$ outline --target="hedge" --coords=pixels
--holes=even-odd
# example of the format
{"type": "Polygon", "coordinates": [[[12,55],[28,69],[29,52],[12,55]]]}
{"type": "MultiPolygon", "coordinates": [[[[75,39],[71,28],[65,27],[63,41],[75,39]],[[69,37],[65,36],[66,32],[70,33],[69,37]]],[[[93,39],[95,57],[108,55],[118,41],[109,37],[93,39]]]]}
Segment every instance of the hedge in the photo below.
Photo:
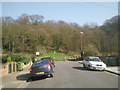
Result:
{"type": "Polygon", "coordinates": [[[28,57],[24,55],[24,56],[19,55],[15,54],[9,54],[11,55],[2,56],[2,63],[13,62],[21,62],[25,64],[28,64],[29,63],[31,59],[28,57]]]}

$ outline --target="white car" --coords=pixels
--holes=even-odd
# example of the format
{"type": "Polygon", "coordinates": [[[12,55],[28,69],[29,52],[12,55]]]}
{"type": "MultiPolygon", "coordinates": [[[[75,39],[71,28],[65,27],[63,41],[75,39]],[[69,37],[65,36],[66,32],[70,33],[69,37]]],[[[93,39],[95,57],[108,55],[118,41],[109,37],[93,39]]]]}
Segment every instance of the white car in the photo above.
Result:
{"type": "Polygon", "coordinates": [[[106,68],[106,64],[100,60],[102,59],[98,58],[100,57],[88,56],[84,58],[83,62],[83,66],[86,68],[95,70],[99,70],[104,71],[106,68]]]}

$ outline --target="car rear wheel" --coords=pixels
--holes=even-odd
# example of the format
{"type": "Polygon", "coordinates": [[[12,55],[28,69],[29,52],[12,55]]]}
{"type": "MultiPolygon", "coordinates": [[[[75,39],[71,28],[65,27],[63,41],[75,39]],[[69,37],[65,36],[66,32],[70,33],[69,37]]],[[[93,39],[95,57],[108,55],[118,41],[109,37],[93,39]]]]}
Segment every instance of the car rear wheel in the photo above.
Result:
{"type": "Polygon", "coordinates": [[[51,77],[53,77],[53,74],[50,74],[51,77]]]}

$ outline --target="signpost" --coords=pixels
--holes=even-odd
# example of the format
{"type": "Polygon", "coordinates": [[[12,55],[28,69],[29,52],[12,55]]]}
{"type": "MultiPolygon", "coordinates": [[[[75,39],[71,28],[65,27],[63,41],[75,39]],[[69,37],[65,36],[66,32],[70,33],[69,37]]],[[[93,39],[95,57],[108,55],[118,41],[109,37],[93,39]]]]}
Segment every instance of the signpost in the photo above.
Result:
{"type": "Polygon", "coordinates": [[[38,52],[36,52],[36,56],[35,61],[39,60],[38,59],[38,56],[41,54],[38,52]]]}
{"type": "Polygon", "coordinates": [[[41,54],[38,52],[36,52],[36,56],[39,56],[41,54]]]}

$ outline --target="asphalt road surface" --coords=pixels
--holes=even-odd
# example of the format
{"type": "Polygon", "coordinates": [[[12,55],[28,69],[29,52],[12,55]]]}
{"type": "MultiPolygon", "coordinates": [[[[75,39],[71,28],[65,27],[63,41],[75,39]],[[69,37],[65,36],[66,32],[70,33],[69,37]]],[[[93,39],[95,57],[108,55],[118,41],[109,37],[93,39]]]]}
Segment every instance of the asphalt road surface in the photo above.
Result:
{"type": "Polygon", "coordinates": [[[83,68],[82,64],[78,63],[79,62],[69,61],[59,61],[54,64],[56,64],[54,76],[53,78],[43,78],[45,77],[38,78],[34,79],[36,80],[31,81],[31,79],[27,80],[30,82],[27,82],[19,86],[19,88],[118,88],[118,76],[114,74],[106,72],[105,70],[104,72],[98,71],[93,71],[87,70],[84,68],[83,68]]]}

